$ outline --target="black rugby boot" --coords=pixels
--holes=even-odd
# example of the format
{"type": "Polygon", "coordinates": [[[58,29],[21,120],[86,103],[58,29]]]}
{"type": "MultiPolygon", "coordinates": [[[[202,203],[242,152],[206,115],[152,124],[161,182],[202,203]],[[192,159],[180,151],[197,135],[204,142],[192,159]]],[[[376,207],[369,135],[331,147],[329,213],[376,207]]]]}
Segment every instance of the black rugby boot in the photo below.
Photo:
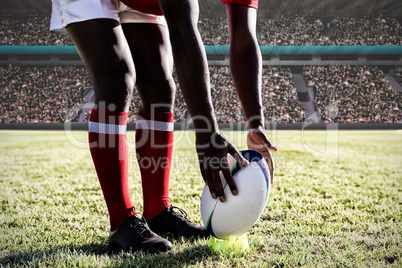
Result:
{"type": "Polygon", "coordinates": [[[151,231],[144,218],[141,219],[136,216],[131,216],[124,221],[119,227],[119,228],[112,232],[109,237],[109,244],[110,248],[114,251],[119,251],[132,252],[141,251],[147,253],[153,253],[166,252],[172,248],[172,244],[168,241],[151,231]]]}
{"type": "Polygon", "coordinates": [[[191,222],[187,219],[187,215],[185,211],[177,207],[171,206],[157,215],[154,219],[148,221],[149,226],[151,230],[160,235],[163,236],[171,235],[175,237],[196,238],[208,238],[210,235],[204,226],[199,226],[191,222]],[[179,211],[181,213],[176,213],[175,209],[179,211]]]}

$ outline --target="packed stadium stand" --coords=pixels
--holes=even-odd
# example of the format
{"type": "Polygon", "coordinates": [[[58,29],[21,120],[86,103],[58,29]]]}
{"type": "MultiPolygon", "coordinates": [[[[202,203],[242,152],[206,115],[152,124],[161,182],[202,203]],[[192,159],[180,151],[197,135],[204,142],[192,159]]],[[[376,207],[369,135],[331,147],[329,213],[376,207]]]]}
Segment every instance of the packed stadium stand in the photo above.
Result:
{"type": "MultiPolygon", "coordinates": [[[[356,46],[363,45],[390,45],[397,46],[402,45],[402,41],[401,37],[402,27],[396,19],[392,18],[387,18],[382,16],[357,18],[349,17],[339,17],[335,18],[324,25],[323,21],[316,17],[311,16],[303,17],[297,16],[286,17],[282,16],[270,19],[264,18],[259,18],[257,23],[258,37],[260,45],[278,46],[295,45],[352,45],[356,46]]],[[[62,46],[73,45],[70,37],[66,34],[51,33],[49,30],[50,16],[37,16],[29,17],[0,19],[0,31],[1,45],[20,45],[24,46],[37,45],[62,46]]],[[[226,18],[222,17],[217,18],[211,17],[201,17],[199,21],[199,27],[204,44],[213,46],[224,45],[229,45],[229,39],[226,18]]]]}
{"type": "MultiPolygon", "coordinates": [[[[87,104],[94,100],[90,98],[85,101],[85,96],[91,95],[92,87],[88,74],[84,66],[67,66],[23,67],[11,65],[0,69],[1,123],[58,122],[85,122],[88,117],[82,109],[87,104]]],[[[303,70],[308,86],[313,88],[315,106],[320,116],[319,121],[328,122],[375,123],[402,123],[402,94],[394,90],[389,84],[382,70],[375,66],[344,66],[332,65],[330,66],[304,66],[303,70]]],[[[264,112],[268,122],[285,123],[301,123],[307,119],[307,112],[302,106],[294,83],[291,68],[263,67],[263,88],[262,92],[264,112]]],[[[227,66],[210,66],[212,96],[217,118],[219,123],[245,122],[244,117],[231,77],[230,71],[227,66]]],[[[187,122],[189,119],[185,103],[176,78],[177,90],[174,113],[176,122],[187,122]]],[[[139,96],[135,93],[130,110],[130,123],[135,122],[135,115],[138,111],[140,104],[139,96]]],[[[396,73],[401,77],[401,67],[395,67],[396,73]]]]}
{"type": "Polygon", "coordinates": [[[314,100],[318,111],[321,116],[321,121],[331,123],[331,122],[340,123],[402,123],[402,94],[395,91],[388,82],[382,70],[375,66],[343,66],[334,65],[330,66],[305,66],[304,70],[309,86],[313,86],[315,94],[314,100]]]}
{"type": "MultiPolygon", "coordinates": [[[[398,66],[396,66],[395,69],[395,74],[398,79],[399,83],[402,84],[402,67],[398,66]]],[[[400,93],[402,93],[401,91],[400,93]]]]}
{"type": "Polygon", "coordinates": [[[73,45],[72,41],[68,34],[61,34],[51,33],[49,30],[50,20],[49,16],[37,16],[29,17],[4,19],[0,19],[0,26],[1,44],[7,46],[13,45],[30,46],[36,45],[41,46],[45,45],[50,46],[58,46],[73,45]]]}
{"type": "MultiPolygon", "coordinates": [[[[268,1],[260,1],[257,24],[258,41],[261,46],[273,46],[273,50],[290,46],[312,46],[336,48],[352,46],[358,49],[351,52],[302,52],[295,50],[288,52],[263,52],[263,82],[262,91],[264,114],[267,122],[282,123],[322,122],[329,123],[402,123],[402,54],[399,49],[402,45],[402,32],[401,5],[395,7],[393,0],[340,1],[336,0],[321,1],[315,0],[298,1],[296,0],[275,1],[275,7],[268,1]],[[359,51],[372,46],[386,49],[364,52],[359,51]],[[389,53],[386,48],[396,48],[389,53]]],[[[49,32],[51,1],[33,0],[18,0],[1,4],[0,9],[0,123],[34,123],[87,122],[95,98],[89,76],[77,53],[58,54],[34,53],[2,53],[1,48],[44,46],[68,47],[74,45],[68,35],[49,32]]],[[[221,47],[229,45],[225,8],[219,1],[203,0],[200,4],[199,28],[204,44],[220,51],[208,53],[211,81],[211,93],[218,123],[244,123],[244,116],[231,78],[227,48],[221,47]]],[[[177,88],[174,115],[175,122],[191,122],[175,73],[177,88]]],[[[139,96],[135,93],[130,109],[129,123],[134,123],[141,103],[139,96]]]]}
{"type": "MultiPolygon", "coordinates": [[[[11,65],[0,69],[1,84],[0,85],[1,113],[0,123],[31,123],[36,122],[47,123],[66,122],[64,121],[78,122],[87,121],[88,114],[81,115],[86,104],[84,100],[86,95],[90,94],[92,87],[88,74],[85,67],[68,66],[23,67],[11,65]]],[[[270,118],[270,122],[302,122],[305,118],[305,113],[297,99],[297,92],[292,83],[292,75],[289,69],[279,68],[263,68],[263,102],[266,117],[270,118]]],[[[212,96],[217,118],[219,123],[245,122],[244,117],[231,77],[229,68],[225,66],[210,66],[212,96]]],[[[174,75],[178,88],[176,96],[174,114],[175,122],[185,122],[189,120],[184,100],[178,84],[176,75],[174,75]]],[[[135,93],[130,109],[129,123],[135,122],[135,115],[138,111],[141,102],[139,96],[135,93]]],[[[86,101],[93,102],[93,98],[86,101]]]]}
{"type": "Polygon", "coordinates": [[[85,67],[67,66],[29,67],[25,68],[11,65],[7,67],[0,67],[0,94],[1,104],[0,119],[1,123],[33,123],[37,122],[46,123],[56,123],[68,121],[76,121],[77,114],[83,102],[83,96],[88,89],[92,87],[85,67]]]}

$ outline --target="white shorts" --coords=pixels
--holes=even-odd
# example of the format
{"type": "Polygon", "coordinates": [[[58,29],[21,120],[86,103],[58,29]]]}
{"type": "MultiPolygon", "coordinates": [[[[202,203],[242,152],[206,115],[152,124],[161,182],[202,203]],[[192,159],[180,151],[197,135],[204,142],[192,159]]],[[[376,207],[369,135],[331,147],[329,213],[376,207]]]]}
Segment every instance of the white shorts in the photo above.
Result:
{"type": "Polygon", "coordinates": [[[164,16],[159,16],[152,14],[147,14],[134,10],[122,3],[120,3],[119,10],[116,9],[110,0],[52,0],[52,10],[50,26],[50,31],[59,32],[66,32],[65,28],[68,24],[94,19],[99,19],[103,18],[108,19],[113,19],[122,23],[145,23],[158,24],[167,26],[167,24],[164,16]]]}

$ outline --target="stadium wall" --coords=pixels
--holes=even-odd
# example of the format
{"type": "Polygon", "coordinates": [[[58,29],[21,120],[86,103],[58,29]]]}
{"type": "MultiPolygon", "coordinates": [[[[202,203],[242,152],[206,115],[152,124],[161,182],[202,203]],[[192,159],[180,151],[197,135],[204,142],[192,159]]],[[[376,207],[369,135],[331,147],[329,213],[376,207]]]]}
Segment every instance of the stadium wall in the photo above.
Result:
{"type": "MultiPolygon", "coordinates": [[[[260,46],[263,57],[263,65],[278,66],[328,65],[329,64],[391,66],[402,65],[402,46],[260,46]]],[[[75,46],[0,46],[0,65],[12,64],[19,65],[83,65],[75,46]]],[[[209,65],[229,65],[229,46],[205,46],[209,65]]]]}
{"type": "MultiPolygon", "coordinates": [[[[289,124],[269,123],[264,127],[269,131],[276,130],[398,130],[402,129],[402,123],[389,124],[385,123],[360,123],[356,124],[352,123],[337,123],[333,124],[319,123],[295,123],[289,124]]],[[[55,130],[59,131],[63,130],[68,131],[88,131],[88,123],[26,123],[18,124],[14,123],[12,124],[0,124],[0,130],[55,130]]],[[[248,129],[247,124],[241,123],[237,123],[233,124],[219,124],[220,129],[223,131],[244,131],[248,129]]],[[[174,123],[174,131],[193,131],[195,127],[191,124],[181,123],[174,123]]],[[[135,124],[128,124],[126,128],[130,131],[135,131],[135,124]]]]}

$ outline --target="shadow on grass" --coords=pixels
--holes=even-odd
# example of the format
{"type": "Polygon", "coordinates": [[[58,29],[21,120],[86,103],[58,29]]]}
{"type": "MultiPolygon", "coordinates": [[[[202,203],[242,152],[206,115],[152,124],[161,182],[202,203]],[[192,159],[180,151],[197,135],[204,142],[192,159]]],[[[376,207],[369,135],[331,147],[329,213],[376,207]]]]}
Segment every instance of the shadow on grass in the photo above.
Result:
{"type": "MultiPolygon", "coordinates": [[[[7,266],[35,266],[46,263],[52,266],[57,266],[61,264],[65,264],[69,265],[80,264],[87,262],[87,265],[92,266],[95,259],[104,265],[116,267],[172,267],[202,263],[203,260],[214,257],[217,254],[210,250],[207,245],[199,245],[193,244],[183,250],[178,250],[174,247],[170,252],[166,253],[151,255],[152,254],[136,253],[111,252],[106,243],[98,242],[100,243],[92,243],[79,246],[75,245],[60,246],[49,250],[27,251],[21,251],[14,254],[7,255],[0,258],[0,267],[7,266]]],[[[175,241],[179,243],[180,241],[175,241]]]]}

